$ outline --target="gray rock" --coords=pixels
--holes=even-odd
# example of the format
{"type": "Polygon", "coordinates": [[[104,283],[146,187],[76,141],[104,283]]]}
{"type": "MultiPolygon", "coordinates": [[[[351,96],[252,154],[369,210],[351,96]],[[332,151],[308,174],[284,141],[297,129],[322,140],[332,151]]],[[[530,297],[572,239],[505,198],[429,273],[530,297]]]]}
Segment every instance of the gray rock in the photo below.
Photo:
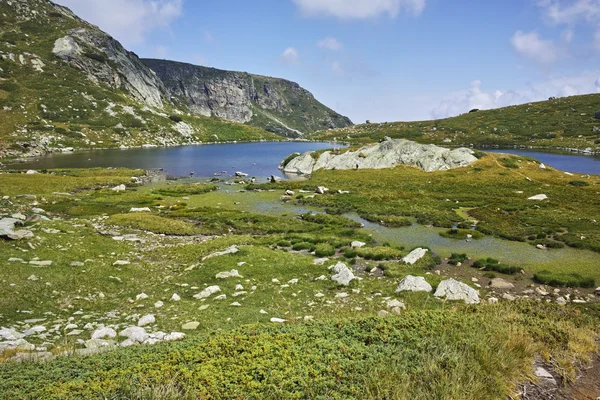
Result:
{"type": "Polygon", "coordinates": [[[19,219],[13,218],[2,218],[0,221],[0,237],[2,237],[14,240],[19,240],[33,237],[34,236],[32,232],[28,230],[16,230],[16,226],[22,226],[24,222],[19,219]]]}
{"type": "Polygon", "coordinates": [[[115,330],[111,328],[107,327],[103,327],[105,328],[100,328],[96,330],[92,333],[92,339],[107,339],[105,338],[111,339],[116,338],[117,334],[115,330]]]}
{"type": "Polygon", "coordinates": [[[342,262],[338,262],[338,263],[328,268],[335,273],[330,279],[335,281],[341,285],[348,286],[352,280],[356,279],[356,278],[350,269],[342,262]]]}
{"type": "Polygon", "coordinates": [[[451,169],[468,166],[478,160],[471,149],[461,148],[451,150],[433,145],[424,145],[402,139],[397,140],[387,140],[378,144],[365,146],[355,151],[350,151],[340,154],[332,152],[324,152],[315,160],[310,151],[291,160],[282,170],[287,173],[308,174],[321,169],[336,170],[361,169],[375,169],[390,168],[400,165],[407,165],[416,166],[427,172],[451,169]]]}
{"type": "Polygon", "coordinates": [[[223,251],[213,253],[202,258],[202,261],[204,261],[211,258],[216,257],[232,254],[235,254],[239,252],[239,249],[234,245],[223,251]]]}
{"type": "Polygon", "coordinates": [[[152,314],[148,314],[139,319],[137,326],[141,327],[145,326],[155,323],[155,316],[152,314]]]}
{"type": "Polygon", "coordinates": [[[220,292],[221,290],[219,286],[214,285],[206,288],[199,293],[193,296],[194,298],[199,299],[207,298],[211,296],[213,294],[220,292]]]}
{"type": "Polygon", "coordinates": [[[444,297],[448,300],[461,300],[468,304],[478,304],[480,301],[479,296],[477,291],[469,286],[461,282],[459,282],[453,279],[449,279],[441,282],[437,288],[434,294],[435,297],[444,297]]]}
{"type": "Polygon", "coordinates": [[[221,272],[217,274],[216,273],[216,278],[219,279],[224,279],[236,277],[236,278],[240,278],[242,277],[237,270],[233,269],[231,271],[221,272]]]}
{"type": "Polygon", "coordinates": [[[354,248],[361,248],[365,246],[366,244],[366,243],[358,241],[354,241],[351,243],[351,247],[354,248]]]}
{"type": "Polygon", "coordinates": [[[150,336],[143,327],[133,326],[126,328],[120,332],[118,336],[126,338],[134,343],[142,343],[150,336]]]}
{"type": "Polygon", "coordinates": [[[513,284],[501,278],[495,278],[490,281],[489,285],[491,288],[500,289],[511,289],[515,288],[513,284]]]}
{"type": "Polygon", "coordinates": [[[401,260],[406,263],[412,265],[425,256],[428,251],[429,250],[421,248],[417,248],[413,250],[410,253],[401,260]]]}
{"type": "Polygon", "coordinates": [[[194,330],[198,328],[200,324],[200,322],[194,321],[192,322],[190,322],[183,324],[181,328],[184,330],[194,330]]]}
{"type": "Polygon", "coordinates": [[[422,291],[430,293],[433,290],[432,286],[426,281],[424,277],[417,277],[409,275],[400,280],[399,284],[395,292],[409,291],[416,292],[422,291]]]}

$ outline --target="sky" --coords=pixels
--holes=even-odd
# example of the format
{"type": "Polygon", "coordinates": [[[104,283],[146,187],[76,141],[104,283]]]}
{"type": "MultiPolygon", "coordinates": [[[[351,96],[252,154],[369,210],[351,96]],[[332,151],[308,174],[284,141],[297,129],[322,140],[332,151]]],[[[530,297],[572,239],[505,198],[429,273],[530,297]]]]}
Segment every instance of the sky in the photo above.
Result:
{"type": "Polygon", "coordinates": [[[53,0],[70,8],[81,17],[103,29],[141,57],[168,59],[223,69],[243,71],[293,80],[312,92],[318,100],[357,123],[435,119],[458,115],[474,108],[487,109],[585,93],[600,93],[600,0],[53,0]]]}

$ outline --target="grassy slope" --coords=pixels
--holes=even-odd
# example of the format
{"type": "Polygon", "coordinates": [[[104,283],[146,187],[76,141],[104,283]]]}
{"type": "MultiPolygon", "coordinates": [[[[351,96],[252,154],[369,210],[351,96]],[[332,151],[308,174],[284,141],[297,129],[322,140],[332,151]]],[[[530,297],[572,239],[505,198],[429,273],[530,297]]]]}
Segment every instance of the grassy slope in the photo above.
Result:
{"type": "MultiPolygon", "coordinates": [[[[524,165],[520,171],[499,166],[490,155],[473,168],[425,175],[436,189],[427,191],[416,184],[425,174],[411,167],[385,171],[343,171],[316,174],[310,182],[286,182],[276,186],[276,192],[236,193],[170,184],[115,192],[99,188],[124,183],[140,171],[122,170],[67,170],[51,175],[0,174],[0,196],[11,195],[9,201],[0,200],[1,213],[30,210],[31,199],[14,197],[25,192],[37,194],[40,205],[57,220],[27,224],[37,237],[29,243],[0,241],[1,266],[0,326],[22,326],[23,319],[45,317],[44,326],[63,325],[68,318],[80,327],[94,321],[122,328],[135,322],[140,315],[153,312],[158,318],[153,330],[180,330],[183,323],[197,320],[201,326],[182,343],[120,350],[88,358],[66,358],[42,364],[0,364],[0,398],[297,398],[502,399],[515,390],[515,383],[529,377],[532,358],[539,353],[567,378],[574,378],[579,362],[595,349],[598,305],[562,308],[531,302],[470,307],[440,302],[425,294],[395,294],[398,279],[408,274],[424,276],[435,288],[443,278],[427,272],[439,261],[430,255],[412,267],[398,261],[409,250],[381,245],[343,217],[307,217],[303,219],[273,211],[250,212],[256,203],[276,202],[285,187],[329,185],[331,189],[351,189],[351,195],[323,195],[312,203],[338,209],[340,204],[391,217],[411,203],[423,205],[422,214],[434,219],[454,218],[456,204],[437,197],[436,192],[462,202],[475,201],[481,190],[507,200],[524,181],[524,172],[552,198],[548,208],[562,209],[568,197],[581,199],[570,204],[573,211],[594,212],[586,192],[595,188],[569,186],[561,174],[524,165]],[[317,267],[308,252],[291,252],[292,246],[337,248],[337,258],[353,239],[368,242],[355,261],[346,260],[366,272],[379,264],[384,271],[383,278],[361,272],[363,280],[343,289],[329,280],[316,280],[335,260],[317,267]],[[409,310],[398,317],[374,317],[389,298],[401,298],[409,310]],[[193,295],[208,285],[219,285],[227,300],[194,300],[193,295]],[[52,267],[37,269],[25,264],[5,262],[9,258],[54,260],[52,267]],[[145,243],[115,241],[101,232],[136,233],[145,243]],[[236,243],[241,249],[238,254],[200,261],[205,256],[236,243]],[[237,268],[244,278],[219,280],[215,274],[237,268]],[[193,231],[220,238],[162,236],[147,232],[189,235],[193,231]],[[130,207],[151,207],[151,214],[128,214],[130,207]],[[271,317],[286,318],[290,326],[274,326],[268,322],[271,317]],[[114,267],[115,260],[131,260],[131,266],[114,267]],[[143,291],[149,300],[127,301],[143,291]],[[70,267],[69,262],[87,260],[84,267],[70,267]],[[306,315],[314,316],[316,323],[302,323],[306,315]],[[179,302],[169,301],[173,292],[182,296],[179,302]],[[246,293],[233,297],[239,283],[246,293]],[[58,190],[73,192],[72,196],[51,193],[58,190]],[[159,299],[166,304],[159,309],[153,306],[159,299]],[[26,279],[34,273],[40,280],[26,279]],[[404,206],[394,202],[406,198],[404,206]]],[[[61,348],[77,347],[76,339],[89,339],[90,331],[67,337],[61,327],[52,341],[61,348]]],[[[39,345],[42,340],[32,337],[27,339],[39,345]]],[[[598,270],[585,272],[599,277],[598,270]]]]}
{"type": "Polygon", "coordinates": [[[6,54],[14,53],[17,61],[0,60],[0,130],[0,149],[24,150],[16,143],[46,140],[50,147],[70,147],[81,148],[130,146],[150,144],[245,140],[276,140],[278,137],[259,128],[207,118],[182,116],[183,120],[194,128],[196,132],[192,137],[184,137],[175,130],[173,122],[167,116],[174,112],[167,104],[165,110],[151,110],[136,102],[123,91],[113,89],[103,84],[94,84],[82,73],[69,67],[51,53],[55,40],[66,35],[67,30],[87,25],[78,21],[51,13],[53,9],[48,5],[38,6],[37,11],[49,13],[25,22],[17,19],[13,8],[4,3],[0,3],[0,15],[4,14],[0,28],[0,50],[6,54]],[[25,65],[19,63],[18,56],[25,53],[36,54],[44,63],[43,72],[36,72],[31,65],[32,56],[25,56],[25,65]],[[132,107],[135,116],[124,111],[123,106],[132,107]],[[110,104],[115,115],[111,116],[107,110],[110,104]]]}
{"type": "Polygon", "coordinates": [[[376,141],[386,136],[394,138],[404,138],[424,143],[432,143],[440,145],[510,146],[517,145],[556,148],[572,148],[583,149],[590,148],[600,151],[600,131],[593,132],[594,127],[600,126],[600,121],[594,118],[594,113],[600,110],[600,94],[592,94],[564,98],[465,114],[452,118],[430,121],[363,124],[352,127],[316,133],[312,138],[317,139],[328,139],[349,140],[353,142],[364,143],[376,141]],[[443,141],[450,138],[450,143],[443,141]]]}

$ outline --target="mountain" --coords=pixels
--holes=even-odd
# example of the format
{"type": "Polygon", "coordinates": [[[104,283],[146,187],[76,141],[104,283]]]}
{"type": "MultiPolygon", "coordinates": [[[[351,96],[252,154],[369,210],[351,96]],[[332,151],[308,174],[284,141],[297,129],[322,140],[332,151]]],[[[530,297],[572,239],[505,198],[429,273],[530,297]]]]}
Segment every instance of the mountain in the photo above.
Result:
{"type": "Polygon", "coordinates": [[[311,93],[301,87],[295,82],[241,72],[228,71],[165,60],[142,59],[143,63],[151,69],[165,85],[170,98],[179,108],[187,109],[193,114],[208,117],[212,116],[241,123],[247,123],[281,135],[295,137],[321,130],[347,127],[353,125],[349,119],[338,114],[317,101],[311,93]]]}
{"type": "Polygon", "coordinates": [[[79,18],[68,9],[46,0],[0,0],[0,157],[42,154],[49,151],[106,147],[123,147],[147,145],[170,145],[209,142],[264,140],[279,140],[281,136],[296,137],[323,129],[349,126],[351,121],[322,105],[308,92],[293,82],[243,73],[225,71],[166,61],[142,60],[134,53],[127,50],[116,40],[96,27],[79,18]]]}
{"type": "Polygon", "coordinates": [[[595,94],[558,98],[554,98],[544,101],[490,110],[475,110],[456,117],[438,120],[406,122],[367,123],[346,128],[323,131],[310,135],[311,139],[330,140],[340,140],[358,143],[377,142],[387,136],[396,139],[407,139],[423,143],[447,146],[508,147],[517,146],[543,148],[572,149],[587,153],[600,153],[600,94],[595,94]]]}

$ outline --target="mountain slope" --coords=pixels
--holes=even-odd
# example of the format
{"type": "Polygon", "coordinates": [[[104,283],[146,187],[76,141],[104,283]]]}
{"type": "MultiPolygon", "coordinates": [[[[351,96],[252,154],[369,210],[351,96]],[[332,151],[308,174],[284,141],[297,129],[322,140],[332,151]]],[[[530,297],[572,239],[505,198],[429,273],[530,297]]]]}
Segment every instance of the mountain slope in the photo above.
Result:
{"type": "Polygon", "coordinates": [[[549,148],[565,148],[576,149],[587,152],[600,152],[600,120],[595,117],[600,108],[600,94],[586,95],[552,99],[545,101],[484,111],[471,112],[452,118],[428,121],[380,123],[369,123],[346,128],[317,133],[311,138],[331,140],[335,138],[359,143],[379,141],[386,136],[442,145],[461,146],[527,146],[549,148]]]}
{"type": "Polygon", "coordinates": [[[194,114],[208,117],[213,116],[241,123],[247,123],[264,128],[278,134],[295,137],[320,130],[346,127],[353,124],[349,119],[338,114],[317,101],[310,92],[291,81],[239,72],[228,71],[165,60],[143,59],[143,63],[153,70],[164,83],[171,98],[182,108],[187,108],[194,114]]]}
{"type": "MultiPolygon", "coordinates": [[[[244,140],[277,140],[281,137],[263,129],[289,134],[288,128],[277,129],[275,118],[281,118],[283,126],[295,121],[279,113],[262,125],[258,117],[249,122],[225,113],[199,113],[178,99],[171,100],[171,91],[165,83],[132,52],[128,51],[117,41],[94,26],[80,19],[69,10],[46,0],[0,0],[0,157],[42,154],[46,152],[74,148],[123,147],[147,145],[167,145],[244,140]]],[[[227,97],[226,87],[214,87],[215,98],[227,97]]],[[[305,132],[315,131],[307,125],[291,124],[292,130],[302,126],[305,132]]],[[[297,113],[296,106],[286,99],[290,115],[297,113]]],[[[315,108],[324,107],[309,95],[315,108]]]]}

